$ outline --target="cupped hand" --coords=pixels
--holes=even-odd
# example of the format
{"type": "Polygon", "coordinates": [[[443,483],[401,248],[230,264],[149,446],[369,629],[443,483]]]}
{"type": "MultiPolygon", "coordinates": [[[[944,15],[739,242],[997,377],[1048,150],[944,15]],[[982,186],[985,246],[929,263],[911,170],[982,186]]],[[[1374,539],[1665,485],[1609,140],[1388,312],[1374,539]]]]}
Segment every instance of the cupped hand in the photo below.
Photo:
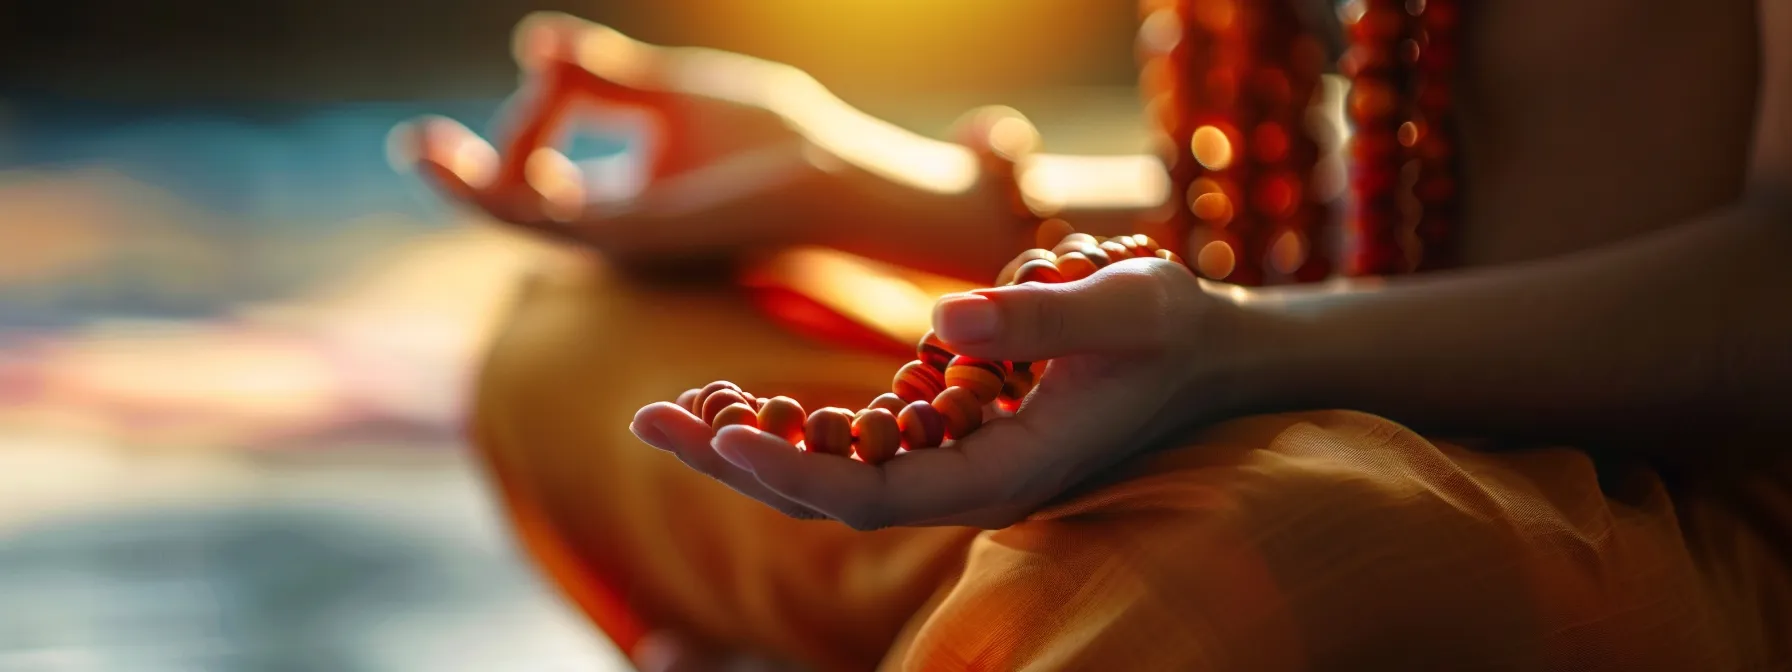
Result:
{"type": "Polygon", "coordinates": [[[1029,283],[944,297],[934,312],[934,330],[956,354],[1011,361],[1049,362],[1036,387],[1013,415],[997,414],[968,436],[937,448],[905,452],[879,465],[826,454],[805,452],[777,437],[746,426],[729,426],[717,433],[680,406],[667,402],[643,408],[637,415],[631,429],[650,444],[677,454],[686,464],[794,517],[837,519],[858,530],[911,525],[961,525],[998,529],[1020,520],[1051,499],[1131,455],[1155,447],[1236,408],[1242,401],[1227,387],[1242,311],[1181,265],[1152,257],[1117,262],[1082,280],[1061,284],[1029,283]]]}

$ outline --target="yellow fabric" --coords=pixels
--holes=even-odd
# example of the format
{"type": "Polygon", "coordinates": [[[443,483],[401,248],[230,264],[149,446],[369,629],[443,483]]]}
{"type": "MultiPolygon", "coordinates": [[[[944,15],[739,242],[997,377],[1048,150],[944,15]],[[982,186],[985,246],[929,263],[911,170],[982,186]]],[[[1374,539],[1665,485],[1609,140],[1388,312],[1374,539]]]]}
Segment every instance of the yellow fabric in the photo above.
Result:
{"type": "Polygon", "coordinates": [[[996,531],[937,528],[856,533],[835,523],[790,520],[635,441],[625,428],[635,408],[710,379],[728,378],[755,390],[816,402],[861,405],[881,390],[899,361],[817,348],[767,325],[733,296],[630,287],[590,264],[537,276],[526,288],[482,375],[474,432],[530,548],[561,585],[627,647],[639,628],[673,628],[711,642],[790,657],[824,669],[1651,669],[1714,670],[1792,667],[1792,572],[1773,544],[1792,529],[1792,479],[1770,471],[1709,497],[1668,490],[1652,472],[1639,467],[1601,469],[1580,452],[1561,448],[1489,453],[1428,440],[1384,419],[1344,410],[1246,418],[1211,429],[1181,449],[1146,455],[1012,528],[996,531]],[[593,585],[607,588],[630,615],[608,614],[593,585]]]}

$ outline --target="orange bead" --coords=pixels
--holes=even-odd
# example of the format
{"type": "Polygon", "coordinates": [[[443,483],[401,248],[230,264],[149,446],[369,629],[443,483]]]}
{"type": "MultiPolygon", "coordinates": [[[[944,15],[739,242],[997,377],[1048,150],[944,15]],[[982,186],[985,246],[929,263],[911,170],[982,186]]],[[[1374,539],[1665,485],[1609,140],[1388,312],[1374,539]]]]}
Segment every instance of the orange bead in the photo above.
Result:
{"type": "Polygon", "coordinates": [[[944,383],[946,387],[962,387],[973,393],[980,403],[991,403],[998,397],[1004,385],[1008,368],[1000,362],[960,356],[954,358],[944,374],[944,383]]]}
{"type": "Polygon", "coordinates": [[[729,390],[739,393],[742,389],[730,381],[715,381],[701,388],[692,402],[690,409],[696,415],[703,416],[704,405],[711,394],[721,390],[729,390]]]}
{"type": "Polygon", "coordinates": [[[1056,218],[1052,218],[1041,223],[1036,229],[1036,247],[1049,250],[1060,242],[1067,236],[1075,233],[1074,227],[1064,220],[1056,218]]]}
{"type": "Polygon", "coordinates": [[[879,408],[870,408],[858,412],[853,421],[852,430],[855,441],[855,450],[861,460],[868,464],[879,464],[895,456],[900,448],[901,440],[899,424],[896,415],[885,409],[879,408]]]}
{"type": "Polygon", "coordinates": [[[794,445],[803,439],[806,420],[806,412],[799,403],[788,397],[779,396],[767,399],[757,413],[758,426],[761,430],[784,439],[794,445]]]}
{"type": "Polygon", "coordinates": [[[1016,273],[1014,281],[1017,285],[1029,282],[1056,283],[1063,281],[1063,276],[1054,263],[1040,259],[1026,262],[1019,269],[1016,273]]]}
{"type": "Polygon", "coordinates": [[[730,425],[741,425],[758,428],[757,415],[750,406],[740,403],[734,403],[722,408],[715,416],[711,423],[712,427],[717,430],[730,425]]]}
{"type": "Polygon", "coordinates": [[[932,401],[932,405],[944,419],[945,434],[948,438],[961,439],[975,431],[982,424],[982,402],[970,389],[955,386],[948,388],[932,401]]]}
{"type": "Polygon", "coordinates": [[[1087,245],[1080,248],[1078,252],[1095,264],[1097,268],[1101,268],[1111,264],[1113,261],[1108,254],[1098,246],[1094,245],[1087,245]]]}
{"type": "Polygon", "coordinates": [[[1166,260],[1179,265],[1186,267],[1187,265],[1180,256],[1169,250],[1161,249],[1154,254],[1157,258],[1166,260]]]}
{"type": "Polygon", "coordinates": [[[1043,259],[1049,261],[1055,261],[1056,254],[1048,250],[1035,248],[1024,251],[1011,260],[997,276],[995,286],[1004,286],[1013,282],[1020,267],[1024,264],[1037,259],[1043,259]]]}
{"type": "Polygon", "coordinates": [[[930,400],[947,386],[941,372],[919,361],[911,361],[898,371],[892,383],[892,392],[904,400],[910,402],[930,400]]]}
{"type": "Polygon", "coordinates": [[[1083,246],[1097,246],[1100,241],[1093,236],[1085,233],[1074,233],[1065,237],[1051,248],[1052,253],[1059,255],[1073,251],[1083,246]]]}
{"type": "Polygon", "coordinates": [[[1148,236],[1143,234],[1134,234],[1134,238],[1141,245],[1155,253],[1163,248],[1155,240],[1148,236]]]}
{"type": "Polygon", "coordinates": [[[1035,386],[1037,381],[1036,375],[1028,369],[1017,368],[1007,376],[1002,390],[998,397],[999,401],[1016,402],[1025,398],[1035,386]]]}
{"type": "Polygon", "coordinates": [[[1110,259],[1115,262],[1126,260],[1134,256],[1126,246],[1120,243],[1109,241],[1101,244],[1100,249],[1107,254],[1110,259]]]}
{"type": "Polygon", "coordinates": [[[936,447],[944,440],[945,420],[928,401],[918,401],[907,406],[897,415],[902,445],[909,450],[918,450],[936,447]]]}
{"type": "Polygon", "coordinates": [[[937,370],[943,371],[954,355],[937,336],[933,331],[929,330],[922,338],[917,345],[918,360],[937,370]]]}
{"type": "Polygon", "coordinates": [[[1085,256],[1080,253],[1073,252],[1058,258],[1057,266],[1065,281],[1070,282],[1079,280],[1095,273],[1099,268],[1085,256]]]}
{"type": "Polygon", "coordinates": [[[1147,257],[1151,255],[1151,251],[1146,248],[1130,235],[1115,236],[1109,241],[1117,243],[1126,248],[1133,257],[1147,257]]]}
{"type": "Polygon", "coordinates": [[[678,396],[675,403],[682,408],[690,411],[694,414],[700,412],[700,408],[695,406],[696,401],[700,392],[699,388],[692,388],[685,391],[678,396]]]}
{"type": "Polygon", "coordinates": [[[885,393],[874,399],[866,408],[879,408],[890,411],[893,414],[899,414],[909,403],[911,403],[892,393],[885,393]]]}
{"type": "Polygon", "coordinates": [[[852,432],[853,414],[845,409],[832,407],[817,410],[810,415],[804,427],[804,437],[806,451],[849,457],[852,453],[852,432]]]}
{"type": "Polygon", "coordinates": [[[716,416],[723,408],[733,404],[748,405],[747,401],[738,391],[730,389],[720,389],[707,396],[702,403],[700,417],[707,423],[713,423],[716,416]]]}

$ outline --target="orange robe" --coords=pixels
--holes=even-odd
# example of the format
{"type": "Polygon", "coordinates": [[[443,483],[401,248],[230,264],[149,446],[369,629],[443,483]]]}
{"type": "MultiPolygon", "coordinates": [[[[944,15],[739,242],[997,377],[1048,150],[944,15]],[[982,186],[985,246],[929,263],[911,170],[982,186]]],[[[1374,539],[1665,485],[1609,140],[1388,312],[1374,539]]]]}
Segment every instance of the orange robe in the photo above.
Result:
{"type": "Polygon", "coordinates": [[[1708,494],[1668,489],[1647,467],[1597,465],[1582,452],[1557,446],[1482,453],[1420,436],[1389,420],[1346,410],[1249,417],[1210,428],[1179,449],[1144,455],[1008,529],[906,528],[860,534],[833,522],[791,520],[636,441],[625,428],[636,408],[717,377],[813,403],[861,404],[883,390],[899,362],[881,356],[819,348],[770,325],[730,294],[632,286],[592,263],[554,269],[530,279],[490,354],[479,388],[474,434],[525,545],[550,575],[626,650],[644,629],[670,628],[710,642],[807,662],[818,669],[1639,669],[1718,670],[1792,667],[1792,572],[1780,545],[1792,528],[1792,473],[1766,471],[1708,494]]]}

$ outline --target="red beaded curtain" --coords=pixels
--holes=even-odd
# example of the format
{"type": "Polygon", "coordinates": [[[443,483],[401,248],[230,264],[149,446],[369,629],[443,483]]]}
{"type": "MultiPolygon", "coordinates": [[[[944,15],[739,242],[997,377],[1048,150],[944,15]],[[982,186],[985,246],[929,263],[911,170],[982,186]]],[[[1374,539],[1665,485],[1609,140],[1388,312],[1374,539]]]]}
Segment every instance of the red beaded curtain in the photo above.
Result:
{"type": "Polygon", "coordinates": [[[1456,0],[1354,0],[1340,9],[1348,44],[1337,70],[1352,81],[1345,108],[1353,133],[1346,151],[1349,187],[1341,205],[1326,193],[1320,145],[1335,140],[1315,117],[1328,55],[1290,0],[1144,0],[1140,36],[1141,84],[1150,119],[1163,134],[1163,155],[1174,186],[1172,205],[1144,224],[1147,233],[1175,248],[1205,277],[1245,285],[1319,281],[1338,271],[1347,275],[1392,274],[1450,265],[1455,185],[1449,124],[1450,75],[1457,59],[1456,0]]]}

